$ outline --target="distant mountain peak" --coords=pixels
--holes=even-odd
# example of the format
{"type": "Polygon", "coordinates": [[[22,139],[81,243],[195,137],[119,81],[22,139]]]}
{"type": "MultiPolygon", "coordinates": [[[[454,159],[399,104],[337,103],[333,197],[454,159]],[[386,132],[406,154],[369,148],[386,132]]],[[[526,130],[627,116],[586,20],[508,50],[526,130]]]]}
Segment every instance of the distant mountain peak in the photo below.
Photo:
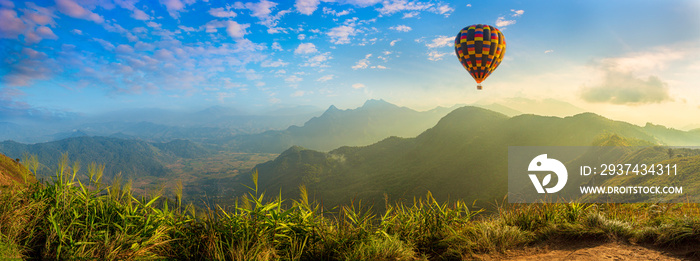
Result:
{"type": "Polygon", "coordinates": [[[294,145],[292,146],[280,154],[280,156],[283,156],[297,154],[302,151],[305,150],[306,150],[306,148],[296,145],[294,145]]]}
{"type": "Polygon", "coordinates": [[[362,108],[380,108],[395,107],[399,107],[386,101],[382,99],[369,99],[371,100],[368,100],[363,104],[362,108]]]}
{"type": "MultiPolygon", "coordinates": [[[[321,115],[317,117],[313,117],[311,120],[311,121],[315,119],[321,118],[325,118],[330,116],[334,116],[343,111],[339,109],[334,105],[330,105],[328,109],[321,115]]],[[[307,121],[304,125],[308,124],[308,122],[307,121]]]]}
{"type": "Polygon", "coordinates": [[[471,106],[465,106],[456,109],[446,115],[445,118],[450,117],[454,118],[455,117],[472,117],[476,115],[486,115],[498,117],[508,118],[507,116],[501,113],[487,109],[479,107],[471,106]]]}
{"type": "Polygon", "coordinates": [[[610,119],[592,112],[583,112],[585,113],[581,113],[571,116],[566,117],[564,118],[569,118],[570,117],[576,119],[583,119],[602,120],[607,120],[609,121],[610,119]]]}

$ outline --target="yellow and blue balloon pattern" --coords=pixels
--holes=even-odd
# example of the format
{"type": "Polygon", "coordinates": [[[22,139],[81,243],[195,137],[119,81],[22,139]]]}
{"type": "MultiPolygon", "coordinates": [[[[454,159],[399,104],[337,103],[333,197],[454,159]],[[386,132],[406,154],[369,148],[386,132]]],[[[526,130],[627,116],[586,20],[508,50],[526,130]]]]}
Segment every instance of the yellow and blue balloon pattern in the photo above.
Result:
{"type": "Polygon", "coordinates": [[[458,58],[463,66],[477,82],[477,89],[482,90],[481,82],[487,78],[500,64],[503,59],[506,49],[506,44],[504,36],[501,31],[491,25],[477,24],[465,27],[458,33],[455,39],[455,51],[458,58]]]}

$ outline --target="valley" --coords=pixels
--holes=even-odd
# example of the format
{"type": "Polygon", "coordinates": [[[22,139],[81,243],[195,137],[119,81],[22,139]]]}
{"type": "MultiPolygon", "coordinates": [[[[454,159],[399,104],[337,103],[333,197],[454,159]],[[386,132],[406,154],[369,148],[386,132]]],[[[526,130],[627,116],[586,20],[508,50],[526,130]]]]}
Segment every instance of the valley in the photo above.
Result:
{"type": "MultiPolygon", "coordinates": [[[[283,198],[296,198],[302,185],[308,189],[310,197],[331,207],[355,200],[360,200],[382,210],[386,200],[393,202],[408,202],[430,191],[440,201],[456,198],[475,203],[475,207],[489,209],[503,202],[507,189],[507,154],[509,146],[637,146],[641,145],[700,146],[700,132],[678,130],[652,124],[639,126],[589,113],[560,117],[526,114],[499,104],[490,104],[479,107],[438,108],[421,112],[391,104],[382,100],[370,100],[356,109],[341,110],[333,106],[299,126],[293,125],[284,129],[245,134],[229,132],[214,139],[202,138],[206,131],[195,131],[206,127],[188,127],[194,132],[170,132],[170,128],[153,123],[138,123],[144,131],[133,129],[130,135],[125,134],[124,129],[117,128],[108,137],[88,135],[89,131],[80,131],[76,136],[49,142],[30,144],[7,141],[0,143],[0,152],[14,158],[23,158],[27,152],[40,158],[39,179],[47,179],[54,174],[65,152],[69,162],[67,168],[79,167],[78,178],[85,179],[87,166],[93,162],[105,165],[103,182],[108,183],[118,177],[124,182],[130,182],[135,193],[145,195],[161,193],[171,198],[179,181],[183,183],[183,199],[200,207],[231,204],[252,187],[251,174],[255,170],[259,175],[259,188],[268,193],[281,194],[283,198]]],[[[218,121],[229,114],[222,107],[210,110],[218,121]]],[[[118,125],[110,123],[101,128],[105,130],[118,125]]]]}

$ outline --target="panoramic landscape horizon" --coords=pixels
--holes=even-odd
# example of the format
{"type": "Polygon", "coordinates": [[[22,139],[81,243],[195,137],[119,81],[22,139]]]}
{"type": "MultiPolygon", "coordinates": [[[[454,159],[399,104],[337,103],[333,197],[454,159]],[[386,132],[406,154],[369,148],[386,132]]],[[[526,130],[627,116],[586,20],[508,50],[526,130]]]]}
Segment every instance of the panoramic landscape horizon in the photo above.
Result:
{"type": "Polygon", "coordinates": [[[349,260],[482,260],[571,258],[596,261],[601,255],[618,260],[680,260],[700,258],[700,55],[700,1],[593,1],[272,0],[72,0],[26,1],[0,0],[0,259],[349,260]]]}
{"type": "MultiPolygon", "coordinates": [[[[537,101],[554,99],[603,116],[644,126],[647,122],[685,130],[700,127],[694,120],[700,113],[700,90],[693,85],[699,81],[700,23],[696,18],[700,5],[695,1],[680,1],[670,5],[652,2],[618,1],[520,3],[507,1],[486,3],[426,1],[378,1],[374,0],[270,2],[167,1],[155,2],[123,1],[93,1],[19,2],[4,0],[1,6],[3,27],[0,31],[3,57],[0,73],[0,121],[18,121],[25,118],[43,120],[80,115],[92,115],[128,109],[153,108],[196,112],[216,105],[251,112],[258,112],[303,105],[323,109],[333,105],[342,109],[359,108],[367,99],[383,99],[394,104],[420,110],[466,104],[508,103],[523,98],[537,101]],[[453,38],[462,27],[476,23],[493,24],[503,32],[508,46],[503,63],[485,82],[483,91],[477,91],[474,82],[454,57],[453,38]],[[649,37],[650,32],[665,32],[657,37],[649,37]]],[[[525,111],[545,111],[533,102],[525,111]]]]}

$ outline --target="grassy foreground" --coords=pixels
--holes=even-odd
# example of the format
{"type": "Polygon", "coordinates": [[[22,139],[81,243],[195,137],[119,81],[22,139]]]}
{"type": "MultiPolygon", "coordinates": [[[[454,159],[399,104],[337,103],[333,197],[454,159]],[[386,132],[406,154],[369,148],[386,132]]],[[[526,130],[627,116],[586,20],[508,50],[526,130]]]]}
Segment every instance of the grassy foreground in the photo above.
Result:
{"type": "Polygon", "coordinates": [[[182,206],[181,185],[175,190],[176,200],[166,200],[157,194],[146,197],[132,195],[129,182],[123,184],[117,179],[109,187],[100,184],[102,166],[91,164],[88,168],[89,183],[85,185],[75,178],[79,168],[76,163],[69,172],[65,162],[50,183],[2,188],[0,195],[0,258],[63,259],[120,259],[245,260],[449,260],[469,259],[475,253],[501,252],[510,248],[551,239],[607,239],[669,246],[700,242],[700,208],[695,204],[536,204],[502,206],[497,213],[488,214],[470,210],[464,202],[439,203],[429,194],[411,204],[387,205],[387,212],[375,215],[370,208],[356,201],[337,209],[325,210],[316,202],[309,202],[305,187],[300,187],[300,199],[286,202],[277,197],[269,197],[257,191],[257,174],[253,175],[255,186],[231,208],[216,206],[204,211],[197,211],[192,205],[182,206]]]}

